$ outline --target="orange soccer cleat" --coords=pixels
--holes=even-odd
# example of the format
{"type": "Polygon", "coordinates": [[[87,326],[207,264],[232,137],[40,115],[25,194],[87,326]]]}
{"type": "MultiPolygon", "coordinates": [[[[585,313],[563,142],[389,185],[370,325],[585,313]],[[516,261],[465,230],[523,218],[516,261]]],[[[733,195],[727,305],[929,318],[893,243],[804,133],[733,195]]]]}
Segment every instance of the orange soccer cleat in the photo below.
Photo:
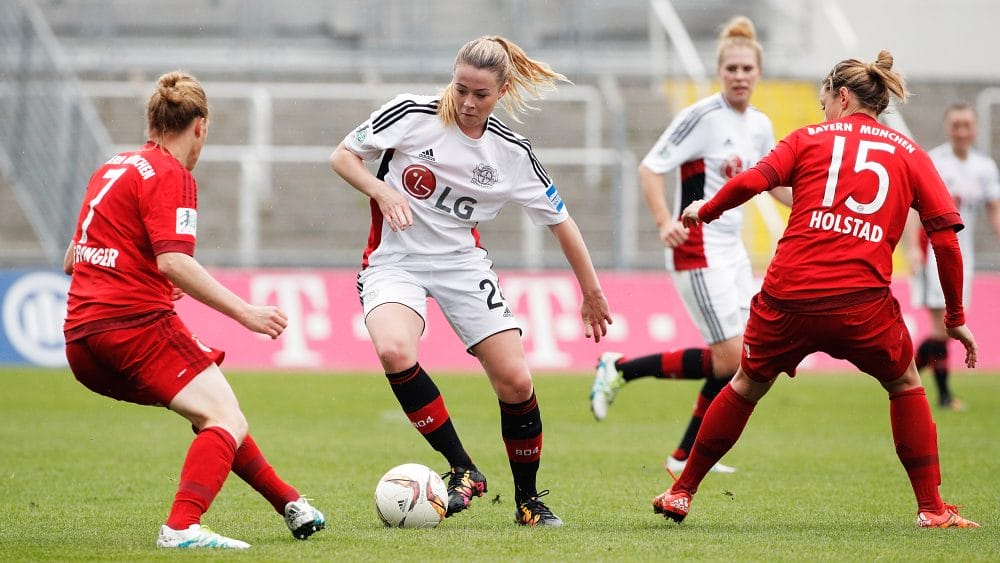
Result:
{"type": "Polygon", "coordinates": [[[652,502],[654,512],[679,523],[687,516],[692,496],[684,492],[674,492],[668,490],[654,498],[652,502]]]}
{"type": "Polygon", "coordinates": [[[979,524],[963,517],[958,514],[958,506],[952,505],[945,503],[943,512],[937,513],[919,512],[916,524],[921,528],[980,528],[979,524]]]}

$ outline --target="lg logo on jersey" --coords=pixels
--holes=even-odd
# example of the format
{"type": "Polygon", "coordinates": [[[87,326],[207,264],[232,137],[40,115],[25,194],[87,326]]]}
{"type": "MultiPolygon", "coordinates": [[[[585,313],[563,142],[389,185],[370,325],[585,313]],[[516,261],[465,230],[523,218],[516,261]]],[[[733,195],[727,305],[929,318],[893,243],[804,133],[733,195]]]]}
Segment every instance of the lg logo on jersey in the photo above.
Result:
{"type": "MultiPolygon", "coordinates": [[[[429,168],[420,164],[413,164],[404,169],[402,176],[402,184],[406,192],[415,198],[421,200],[428,200],[436,190],[436,178],[429,168]]],[[[467,220],[471,218],[477,200],[471,197],[465,196],[454,198],[448,198],[453,188],[445,186],[433,203],[434,208],[450,214],[454,214],[458,218],[467,220]]]]}

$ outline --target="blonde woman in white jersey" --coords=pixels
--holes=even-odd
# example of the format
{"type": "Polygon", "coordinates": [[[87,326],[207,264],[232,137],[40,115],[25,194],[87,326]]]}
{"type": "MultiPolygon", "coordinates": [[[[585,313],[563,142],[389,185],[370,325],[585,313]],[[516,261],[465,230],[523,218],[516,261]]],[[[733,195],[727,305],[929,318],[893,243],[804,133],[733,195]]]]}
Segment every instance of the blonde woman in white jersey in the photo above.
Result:
{"type": "MultiPolygon", "coordinates": [[[[968,308],[974,269],[974,221],[980,209],[984,209],[993,231],[1000,241],[1000,184],[997,164],[992,158],[976,150],[973,145],[977,134],[977,116],[972,106],[964,102],[956,102],[945,109],[944,128],[948,141],[927,151],[962,215],[966,228],[958,232],[959,243],[964,255],[964,302],[968,308]]],[[[914,266],[911,287],[912,303],[914,307],[927,308],[931,323],[930,333],[917,348],[915,359],[918,370],[928,367],[933,373],[938,391],[938,406],[944,409],[964,410],[964,403],[952,395],[949,384],[948,339],[944,323],[945,305],[934,252],[927,252],[927,237],[918,220],[914,219],[908,223],[907,233],[911,262],[914,266]]]]}
{"type": "Polygon", "coordinates": [[[500,36],[483,37],[463,45],[455,59],[452,82],[437,96],[399,95],[374,112],[368,120],[347,136],[330,157],[333,170],[371,200],[372,225],[358,282],[367,328],[394,394],[413,425],[449,462],[447,516],[467,509],[472,499],[487,492],[487,480],[461,444],[438,389],[418,362],[418,342],[425,326],[427,296],[433,297],[466,347],[481,362],[499,400],[501,432],[515,483],[516,520],[520,525],[561,526],[563,521],[546,506],[536,485],[542,442],[542,423],[516,320],[507,304],[476,229],[478,222],[493,220],[508,201],[520,205],[536,225],[546,225],[556,237],[578,281],[582,294],[581,312],[585,335],[599,342],[612,318],[583,238],[549,176],[535,156],[528,141],[491,114],[499,101],[512,116],[529,108],[525,98],[553,88],[563,76],[527,56],[516,44],[500,36]],[[362,161],[379,161],[378,175],[371,174],[362,161]]]}
{"type": "MultiPolygon", "coordinates": [[[[733,376],[739,365],[742,337],[752,295],[757,291],[748,255],[741,238],[743,214],[740,208],[727,211],[718,221],[687,230],[678,215],[692,201],[713,196],[730,177],[753,165],[774,147],[774,134],[770,118],[751,106],[749,101],[762,72],[762,51],[752,21],[739,15],[728,22],[719,35],[717,74],[723,90],[701,100],[679,112],[639,166],[639,182],[665,249],[666,265],[688,313],[708,346],[704,348],[677,349],[635,358],[624,358],[620,353],[606,352],[600,356],[591,395],[592,412],[597,420],[603,420],[618,391],[628,382],[641,377],[705,380],[684,436],[665,464],[670,472],[682,471],[707,406],[733,376]],[[667,204],[664,189],[665,174],[680,168],[680,184],[675,192],[673,211],[667,204]]],[[[771,194],[790,205],[790,190],[781,187],[771,194]]],[[[719,472],[732,472],[736,470],[718,463],[713,469],[719,472]]]]}

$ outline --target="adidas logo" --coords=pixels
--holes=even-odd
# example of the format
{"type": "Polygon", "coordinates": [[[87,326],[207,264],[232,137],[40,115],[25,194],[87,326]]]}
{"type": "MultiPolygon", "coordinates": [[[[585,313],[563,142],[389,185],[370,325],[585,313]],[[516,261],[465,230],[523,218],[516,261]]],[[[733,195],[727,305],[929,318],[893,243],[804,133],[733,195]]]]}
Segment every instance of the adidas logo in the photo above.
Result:
{"type": "Polygon", "coordinates": [[[504,314],[503,312],[503,317],[508,318],[513,317],[513,315],[509,307],[505,307],[504,314]]]}
{"type": "Polygon", "coordinates": [[[426,149],[426,150],[418,154],[417,157],[424,160],[432,162],[436,162],[433,151],[433,149],[426,149]]]}

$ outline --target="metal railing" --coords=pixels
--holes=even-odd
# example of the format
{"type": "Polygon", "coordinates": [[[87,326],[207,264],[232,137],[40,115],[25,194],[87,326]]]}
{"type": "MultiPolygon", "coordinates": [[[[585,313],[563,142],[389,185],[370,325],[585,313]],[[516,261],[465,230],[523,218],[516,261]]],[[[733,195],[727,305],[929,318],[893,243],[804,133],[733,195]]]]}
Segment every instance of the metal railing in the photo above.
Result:
{"type": "Polygon", "coordinates": [[[19,0],[0,1],[0,79],[0,163],[16,196],[39,240],[48,263],[59,264],[74,227],[83,188],[90,173],[107,155],[110,138],[90,103],[81,93],[76,79],[61,59],[60,49],[45,20],[33,3],[19,0]]]}
{"type": "MultiPolygon", "coordinates": [[[[308,165],[327,162],[332,145],[274,145],[274,103],[279,100],[369,101],[373,108],[400,92],[436,93],[440,86],[429,84],[301,83],[276,83],[206,82],[204,86],[211,99],[237,101],[246,106],[247,143],[243,144],[207,144],[201,156],[201,162],[234,163],[238,165],[239,194],[236,209],[237,247],[235,258],[228,260],[240,266],[266,265],[270,259],[261,252],[261,204],[273,191],[272,166],[277,163],[308,165]]],[[[614,219],[612,250],[615,268],[629,267],[636,252],[635,220],[637,200],[634,194],[636,162],[634,155],[624,147],[625,130],[618,131],[622,147],[606,148],[601,136],[604,123],[605,103],[601,88],[584,85],[562,86],[546,96],[545,104],[561,103],[582,104],[583,132],[582,147],[559,147],[536,149],[536,153],[547,166],[570,165],[582,167],[587,188],[592,192],[601,178],[601,171],[610,167],[616,185],[609,206],[619,211],[614,219]]],[[[544,266],[543,242],[545,235],[525,217],[521,220],[519,265],[529,269],[538,269],[544,266]]],[[[93,99],[138,99],[147,88],[134,83],[106,81],[82,83],[83,91],[93,99]]],[[[327,248],[297,250],[300,262],[310,262],[310,252],[317,256],[330,254],[327,248]]],[[[613,128],[624,128],[624,103],[615,105],[613,128]]],[[[135,149],[133,145],[120,144],[111,146],[111,152],[135,149]]],[[[613,80],[602,85],[606,91],[614,91],[613,80]]]]}

